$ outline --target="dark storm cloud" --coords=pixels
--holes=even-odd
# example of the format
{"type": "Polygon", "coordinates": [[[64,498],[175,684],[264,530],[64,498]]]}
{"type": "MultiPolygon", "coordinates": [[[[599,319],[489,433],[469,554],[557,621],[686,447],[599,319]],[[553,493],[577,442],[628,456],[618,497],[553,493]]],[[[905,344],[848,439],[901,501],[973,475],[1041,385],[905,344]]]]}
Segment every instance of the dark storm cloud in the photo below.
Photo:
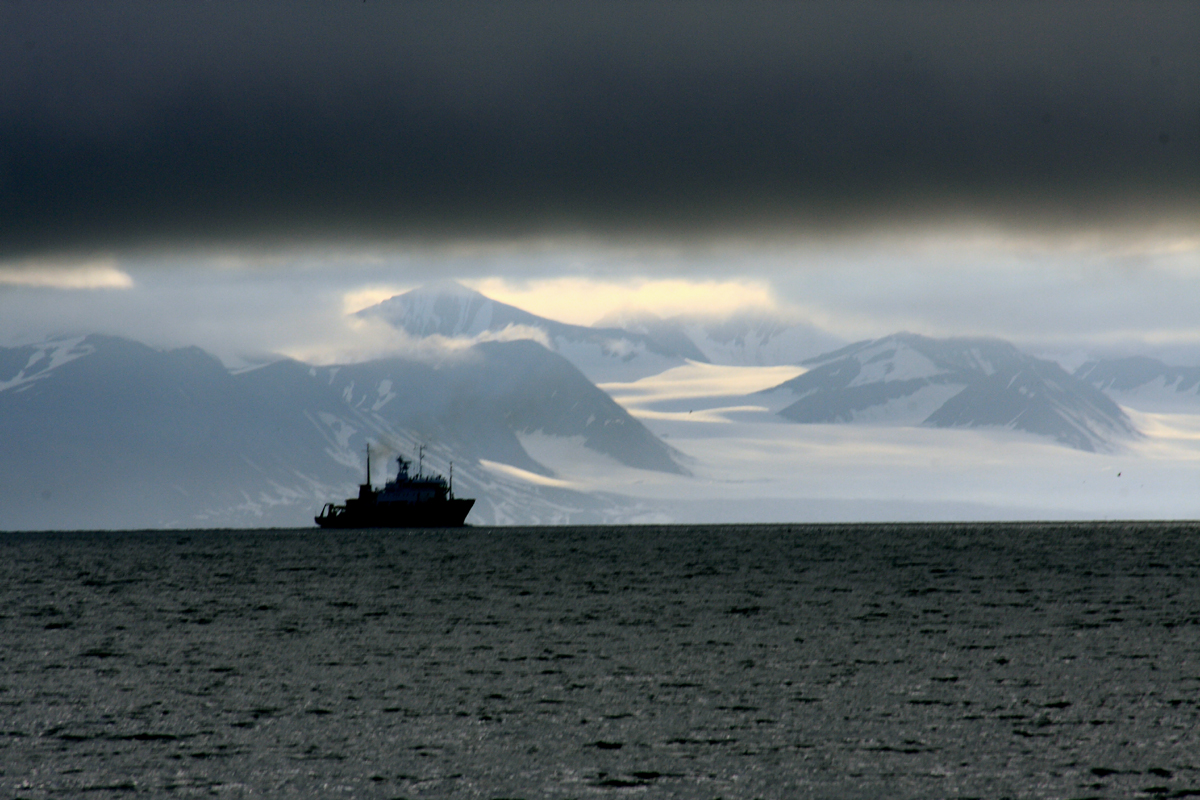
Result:
{"type": "Polygon", "coordinates": [[[267,243],[307,238],[378,239],[572,231],[605,234],[715,234],[901,223],[931,215],[978,215],[1021,227],[1196,219],[1200,173],[1200,3],[1023,3],[841,2],[834,4],[737,3],[372,3],[267,4],[4,3],[0,20],[0,254],[156,245],[267,243]]]}

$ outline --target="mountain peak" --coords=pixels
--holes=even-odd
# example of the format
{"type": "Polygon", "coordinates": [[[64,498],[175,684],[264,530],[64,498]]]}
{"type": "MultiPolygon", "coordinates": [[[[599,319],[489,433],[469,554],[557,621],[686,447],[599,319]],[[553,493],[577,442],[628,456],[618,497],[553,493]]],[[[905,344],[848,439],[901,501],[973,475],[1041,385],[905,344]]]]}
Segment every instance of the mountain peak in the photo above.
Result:
{"type": "Polygon", "coordinates": [[[578,326],[546,318],[489,298],[450,279],[425,285],[358,312],[360,317],[376,317],[414,337],[439,336],[452,339],[475,338],[511,330],[518,336],[548,342],[549,348],[566,357],[593,380],[599,382],[641,378],[680,364],[686,359],[708,360],[690,341],[612,328],[578,326]]]}
{"type": "Polygon", "coordinates": [[[440,279],[420,286],[390,299],[402,296],[445,296],[459,298],[467,297],[489,299],[480,293],[452,279],[440,279]]]}
{"type": "Polygon", "coordinates": [[[1006,341],[987,338],[935,338],[902,333],[857,343],[805,362],[809,371],[779,386],[797,396],[796,401],[779,412],[782,417],[805,423],[862,421],[942,427],[1005,427],[1047,436],[1079,450],[1111,450],[1113,439],[1138,433],[1122,410],[1092,385],[1067,373],[1056,363],[1027,355],[1006,341]]]}
{"type": "Polygon", "coordinates": [[[431,283],[392,297],[356,313],[361,317],[378,317],[397,328],[419,337],[438,335],[449,338],[474,337],[488,330],[497,330],[511,324],[528,325],[537,318],[518,309],[495,301],[453,280],[447,279],[431,283]]]}

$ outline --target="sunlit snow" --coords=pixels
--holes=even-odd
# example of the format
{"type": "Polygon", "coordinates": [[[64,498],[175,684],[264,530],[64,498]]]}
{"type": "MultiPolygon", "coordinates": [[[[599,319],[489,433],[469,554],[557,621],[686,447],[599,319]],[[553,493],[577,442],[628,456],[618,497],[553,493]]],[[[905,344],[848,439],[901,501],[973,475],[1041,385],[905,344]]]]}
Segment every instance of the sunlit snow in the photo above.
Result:
{"type": "Polygon", "coordinates": [[[506,478],[541,486],[546,486],[562,488],[576,488],[572,482],[543,476],[514,466],[479,458],[478,464],[489,472],[493,473],[506,478]]]}
{"type": "Polygon", "coordinates": [[[696,399],[745,395],[774,387],[805,372],[805,368],[787,365],[781,366],[753,367],[715,365],[689,361],[685,364],[633,382],[599,384],[602,388],[637,417],[637,409],[674,400],[696,399]]]}

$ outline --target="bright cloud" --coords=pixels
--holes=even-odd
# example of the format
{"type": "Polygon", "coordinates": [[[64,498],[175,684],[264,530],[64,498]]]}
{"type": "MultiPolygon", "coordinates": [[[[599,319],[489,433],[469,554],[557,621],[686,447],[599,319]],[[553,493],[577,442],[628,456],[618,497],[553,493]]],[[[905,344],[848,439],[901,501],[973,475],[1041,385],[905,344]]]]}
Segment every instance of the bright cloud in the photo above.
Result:
{"type": "Polygon", "coordinates": [[[414,288],[410,286],[404,288],[394,285],[374,285],[347,291],[343,296],[343,312],[349,316],[367,308],[371,307],[414,288]]]}
{"type": "Polygon", "coordinates": [[[0,266],[0,285],[10,285],[70,290],[89,289],[127,289],[133,287],[134,283],[130,275],[117,267],[115,260],[108,259],[69,264],[56,264],[47,262],[25,263],[9,266],[0,266]]]}
{"type": "Polygon", "coordinates": [[[663,318],[688,312],[722,317],[747,308],[775,309],[779,304],[769,282],[762,280],[736,280],[634,279],[623,281],[609,281],[577,277],[539,279],[514,281],[499,276],[463,282],[489,297],[545,317],[574,324],[591,325],[607,315],[627,309],[645,309],[663,318]]]}

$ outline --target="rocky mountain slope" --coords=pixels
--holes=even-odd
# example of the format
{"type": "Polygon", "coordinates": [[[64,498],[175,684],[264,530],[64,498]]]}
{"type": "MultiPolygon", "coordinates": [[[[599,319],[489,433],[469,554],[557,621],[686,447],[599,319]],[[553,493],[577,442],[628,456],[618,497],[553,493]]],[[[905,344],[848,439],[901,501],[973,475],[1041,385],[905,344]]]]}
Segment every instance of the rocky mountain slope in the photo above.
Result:
{"type": "Polygon", "coordinates": [[[1057,363],[1026,355],[1010,344],[998,340],[958,338],[938,339],[902,333],[871,341],[860,342],[803,363],[809,371],[769,391],[777,396],[789,394],[795,398],[777,413],[790,420],[807,423],[857,422],[944,427],[1004,427],[1049,437],[1067,446],[1089,451],[1110,449],[1137,432],[1125,413],[1096,387],[1064,371],[1057,363]]]}
{"type": "Polygon", "coordinates": [[[1159,360],[1143,356],[1103,359],[1084,362],[1073,375],[1110,395],[1123,405],[1150,411],[1168,408],[1196,406],[1200,403],[1200,367],[1187,367],[1171,366],[1159,360]]]}
{"type": "Polygon", "coordinates": [[[468,522],[612,521],[615,511],[611,499],[588,496],[559,487],[510,480],[487,469],[485,462],[512,466],[536,476],[552,474],[523,450],[518,433],[580,438],[584,446],[621,464],[682,474],[672,451],[558,355],[528,341],[484,343],[434,363],[395,358],[337,367],[314,367],[287,359],[233,375],[213,357],[194,347],[162,352],[122,338],[91,337],[0,351],[0,529],[137,527],[306,526],[321,503],[346,497],[362,479],[366,442],[383,451],[413,453],[418,443],[429,443],[425,465],[445,473],[453,460],[457,492],[479,500],[468,522]]]}

